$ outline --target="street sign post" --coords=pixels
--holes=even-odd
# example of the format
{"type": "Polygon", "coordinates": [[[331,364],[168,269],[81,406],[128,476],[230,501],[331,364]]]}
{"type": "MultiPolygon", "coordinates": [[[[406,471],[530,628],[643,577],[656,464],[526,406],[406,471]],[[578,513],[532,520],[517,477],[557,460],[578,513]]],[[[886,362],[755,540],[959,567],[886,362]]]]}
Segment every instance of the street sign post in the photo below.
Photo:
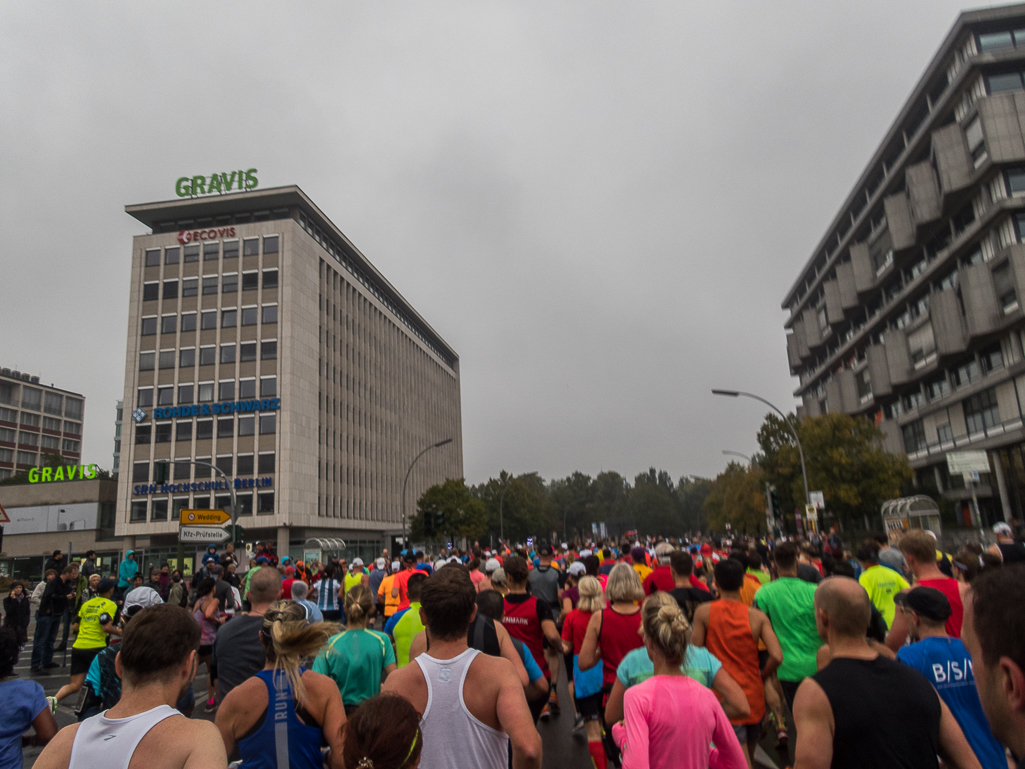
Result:
{"type": "Polygon", "coordinates": [[[188,509],[183,509],[180,513],[180,526],[193,525],[217,525],[227,523],[231,521],[232,515],[224,510],[188,509]]]}
{"type": "Polygon", "coordinates": [[[825,506],[824,501],[824,493],[821,491],[811,491],[809,494],[810,502],[810,506],[814,506],[815,509],[820,510],[824,510],[825,506]]]}
{"type": "Polygon", "coordinates": [[[962,452],[951,452],[946,454],[946,458],[948,466],[948,470],[950,474],[960,474],[968,472],[990,472],[990,466],[986,451],[964,451],[962,452]]]}
{"type": "Polygon", "coordinates": [[[231,538],[231,533],[227,530],[223,528],[215,526],[206,526],[186,525],[179,528],[179,540],[184,543],[221,543],[226,541],[231,538]]]}

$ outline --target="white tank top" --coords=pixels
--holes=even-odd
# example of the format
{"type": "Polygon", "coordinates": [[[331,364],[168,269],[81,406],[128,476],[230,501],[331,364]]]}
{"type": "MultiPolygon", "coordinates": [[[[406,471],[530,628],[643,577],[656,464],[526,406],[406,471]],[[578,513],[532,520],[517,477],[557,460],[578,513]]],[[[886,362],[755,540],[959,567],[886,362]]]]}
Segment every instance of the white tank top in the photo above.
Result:
{"type": "Polygon", "coordinates": [[[119,719],[109,719],[102,713],[85,720],[80,724],[74,740],[68,769],[90,769],[95,766],[107,769],[127,769],[137,746],[153,726],[171,716],[180,715],[176,709],[165,704],[133,716],[119,719]]]}
{"type": "Polygon", "coordinates": [[[426,680],[428,691],[428,702],[420,722],[423,738],[421,766],[433,769],[465,769],[468,765],[480,769],[507,769],[509,759],[507,734],[487,726],[472,715],[466,707],[463,697],[463,685],[471,663],[480,652],[475,649],[467,649],[451,660],[438,660],[425,653],[415,658],[426,680]]]}

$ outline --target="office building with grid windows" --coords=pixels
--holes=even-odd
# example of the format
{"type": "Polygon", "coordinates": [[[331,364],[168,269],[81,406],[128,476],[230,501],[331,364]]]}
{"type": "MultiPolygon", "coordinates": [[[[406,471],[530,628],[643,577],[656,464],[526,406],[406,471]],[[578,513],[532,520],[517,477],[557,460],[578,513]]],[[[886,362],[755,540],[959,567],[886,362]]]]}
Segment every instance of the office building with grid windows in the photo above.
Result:
{"type": "Polygon", "coordinates": [[[375,555],[402,531],[402,483],[409,465],[423,447],[451,437],[454,443],[427,454],[413,469],[406,493],[410,512],[427,486],[462,475],[459,357],[303,192],[293,186],[125,207],[151,232],[134,237],[117,511],[117,533],[126,538],[125,548],[157,550],[174,548],[181,508],[228,508],[234,488],[246,541],[276,540],[279,553],[302,557],[304,543],[314,538],[342,538],[350,554],[375,555]],[[171,463],[167,479],[161,478],[161,462],[171,463]],[[219,473],[192,460],[217,466],[219,473]]]}
{"type": "Polygon", "coordinates": [[[977,488],[982,524],[1022,516],[1025,505],[1024,406],[1025,386],[1025,4],[962,13],[957,20],[785,298],[788,359],[805,415],[840,412],[869,416],[884,430],[888,450],[906,453],[921,489],[935,487],[953,501],[963,522],[970,523],[970,492],[961,476],[948,473],[946,454],[968,450],[988,451],[990,473],[981,473],[977,488]]]}
{"type": "Polygon", "coordinates": [[[81,446],[85,399],[81,394],[42,384],[38,376],[5,367],[0,369],[0,480],[35,467],[42,467],[44,457],[49,454],[59,456],[64,464],[77,466],[81,459],[81,446]]]}

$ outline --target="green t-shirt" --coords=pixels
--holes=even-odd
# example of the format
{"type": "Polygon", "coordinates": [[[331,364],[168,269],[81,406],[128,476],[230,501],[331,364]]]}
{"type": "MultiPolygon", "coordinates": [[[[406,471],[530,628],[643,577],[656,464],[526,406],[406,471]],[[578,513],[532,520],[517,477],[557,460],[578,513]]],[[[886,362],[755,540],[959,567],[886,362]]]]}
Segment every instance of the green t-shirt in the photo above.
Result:
{"type": "Polygon", "coordinates": [[[347,572],[344,577],[344,592],[348,593],[351,588],[356,585],[361,583],[364,573],[363,571],[358,571],[354,572],[347,572]]]}
{"type": "Polygon", "coordinates": [[[799,681],[817,672],[816,653],[823,643],[816,629],[814,610],[815,585],[794,577],[782,577],[762,587],[755,596],[754,605],[767,614],[782,647],[784,660],[778,669],[778,678],[792,682],[799,681]]]}
{"type": "MultiPolygon", "coordinates": [[[[704,648],[688,644],[681,670],[688,676],[707,688],[711,689],[715,677],[722,666],[718,659],[704,648]]],[[[645,647],[631,650],[623,659],[617,669],[617,676],[626,689],[641,683],[654,675],[654,667],[645,647]]]]}
{"type": "Polygon", "coordinates": [[[419,632],[426,629],[420,619],[419,611],[421,604],[417,602],[412,602],[409,608],[393,628],[392,635],[395,641],[397,667],[401,668],[409,663],[409,654],[412,641],[419,632]]]}
{"type": "Polygon", "coordinates": [[[333,679],[338,686],[344,705],[358,705],[380,692],[383,672],[385,667],[396,662],[390,638],[380,632],[367,629],[357,629],[345,631],[332,637],[325,648],[315,660],[312,669],[333,679]]]}
{"type": "Polygon", "coordinates": [[[872,602],[883,616],[888,628],[892,625],[895,614],[894,596],[903,590],[910,588],[908,583],[896,570],[878,564],[870,567],[861,574],[859,582],[868,594],[872,602]]]}
{"type": "Polygon", "coordinates": [[[101,648],[107,646],[107,635],[102,626],[114,619],[118,607],[114,602],[106,598],[96,597],[84,602],[79,611],[79,631],[72,648],[81,649],[101,648]]]}

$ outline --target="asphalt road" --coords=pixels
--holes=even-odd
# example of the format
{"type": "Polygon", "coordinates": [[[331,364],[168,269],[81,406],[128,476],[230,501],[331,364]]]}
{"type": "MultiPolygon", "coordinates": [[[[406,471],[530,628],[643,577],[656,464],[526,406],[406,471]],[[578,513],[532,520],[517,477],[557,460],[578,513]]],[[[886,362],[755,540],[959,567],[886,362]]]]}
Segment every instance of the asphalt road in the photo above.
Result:
{"type": "MultiPolygon", "coordinates": [[[[573,732],[573,717],[564,669],[560,669],[559,694],[562,712],[538,723],[538,731],[542,737],[543,751],[543,768],[548,769],[591,769],[593,764],[588,753],[584,731],[573,732]]],[[[52,669],[48,675],[31,675],[29,671],[32,645],[31,639],[34,622],[29,631],[29,641],[15,668],[15,673],[23,678],[30,678],[39,682],[47,695],[53,695],[69,680],[70,660],[70,649],[64,666],[52,669]]],[[[205,714],[204,709],[208,677],[205,666],[201,666],[194,683],[194,688],[197,704],[192,717],[213,720],[215,714],[205,714]]],[[[756,765],[765,769],[778,769],[786,764],[785,757],[780,758],[771,746],[775,741],[768,737],[763,742],[763,746],[756,755],[756,765]]],[[[58,707],[56,718],[61,728],[77,721],[73,709],[77,702],[76,697],[71,697],[58,707]]],[[[42,748],[26,748],[24,752],[24,767],[31,767],[42,748]]],[[[54,661],[60,663],[65,661],[63,652],[55,652],[54,661]]]]}

